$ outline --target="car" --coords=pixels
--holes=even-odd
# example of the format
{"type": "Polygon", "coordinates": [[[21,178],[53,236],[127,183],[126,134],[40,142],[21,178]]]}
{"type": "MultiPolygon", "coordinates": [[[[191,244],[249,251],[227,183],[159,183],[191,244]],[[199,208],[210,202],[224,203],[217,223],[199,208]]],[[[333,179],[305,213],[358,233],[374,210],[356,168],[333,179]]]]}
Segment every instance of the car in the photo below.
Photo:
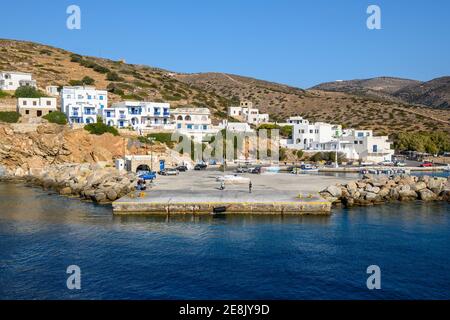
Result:
{"type": "Polygon", "coordinates": [[[244,173],[249,172],[249,169],[245,167],[240,167],[236,168],[235,172],[238,173],[244,173]]]}
{"type": "Polygon", "coordinates": [[[156,178],[156,172],[152,171],[138,171],[137,173],[138,177],[144,180],[152,180],[156,178]]]}
{"type": "Polygon", "coordinates": [[[395,166],[400,167],[405,167],[406,165],[406,163],[401,161],[396,161],[395,164],[395,166]]]}
{"type": "Polygon", "coordinates": [[[423,167],[433,167],[433,163],[428,161],[426,161],[422,163],[418,166],[423,167]]]}
{"type": "Polygon", "coordinates": [[[361,162],[361,163],[360,165],[364,167],[365,166],[372,166],[376,164],[373,162],[367,161],[365,162],[361,162]]]}
{"type": "Polygon", "coordinates": [[[388,160],[383,160],[383,161],[378,163],[379,165],[386,166],[393,166],[394,164],[392,161],[388,160]]]}
{"type": "Polygon", "coordinates": [[[261,167],[259,166],[253,168],[249,168],[248,172],[254,174],[260,174],[261,172],[261,167]]]}
{"type": "Polygon", "coordinates": [[[168,175],[166,176],[174,175],[178,175],[179,173],[179,171],[175,168],[168,168],[166,169],[165,169],[159,172],[160,175],[168,175]]]}
{"type": "Polygon", "coordinates": [[[179,165],[181,166],[177,166],[176,169],[180,172],[184,172],[188,170],[187,166],[183,165],[179,165]]]}
{"type": "Polygon", "coordinates": [[[199,163],[198,165],[197,163],[194,167],[194,170],[205,170],[207,167],[207,165],[203,163],[199,163]]]}

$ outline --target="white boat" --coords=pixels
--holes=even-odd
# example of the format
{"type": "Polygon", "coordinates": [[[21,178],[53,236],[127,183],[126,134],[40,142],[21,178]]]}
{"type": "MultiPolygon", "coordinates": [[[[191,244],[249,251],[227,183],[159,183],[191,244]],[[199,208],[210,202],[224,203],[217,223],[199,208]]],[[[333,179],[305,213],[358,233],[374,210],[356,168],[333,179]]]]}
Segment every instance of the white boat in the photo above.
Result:
{"type": "Polygon", "coordinates": [[[445,170],[443,171],[450,172],[450,165],[448,165],[442,169],[445,170]]]}
{"type": "Polygon", "coordinates": [[[316,167],[312,165],[308,164],[304,164],[299,167],[300,168],[295,168],[290,172],[294,174],[304,173],[308,173],[319,172],[319,169],[316,167]]]}

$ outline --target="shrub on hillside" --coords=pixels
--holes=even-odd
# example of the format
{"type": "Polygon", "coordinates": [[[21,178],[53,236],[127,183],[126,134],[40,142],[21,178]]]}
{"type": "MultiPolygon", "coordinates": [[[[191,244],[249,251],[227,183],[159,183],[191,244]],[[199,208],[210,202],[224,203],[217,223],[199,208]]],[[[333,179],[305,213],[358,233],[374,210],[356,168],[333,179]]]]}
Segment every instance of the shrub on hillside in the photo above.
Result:
{"type": "Polygon", "coordinates": [[[58,124],[63,125],[67,124],[67,118],[65,114],[61,112],[57,111],[56,112],[52,112],[42,117],[43,118],[49,121],[49,122],[58,124]]]}
{"type": "Polygon", "coordinates": [[[17,88],[15,91],[14,97],[19,98],[35,98],[46,97],[46,95],[42,92],[33,87],[29,86],[24,86],[17,88]]]}
{"type": "Polygon", "coordinates": [[[125,80],[121,77],[115,72],[108,72],[107,75],[106,79],[109,81],[122,81],[125,80]]]}
{"type": "Polygon", "coordinates": [[[84,76],[86,77],[82,77],[84,78],[81,80],[83,84],[88,85],[93,85],[95,82],[96,81],[92,78],[88,76],[84,76]]]}
{"type": "Polygon", "coordinates": [[[0,122],[15,123],[17,123],[21,115],[17,112],[0,112],[0,122]]]}
{"type": "Polygon", "coordinates": [[[107,125],[102,122],[99,122],[95,123],[89,124],[84,127],[84,129],[88,131],[89,133],[97,135],[101,135],[105,133],[110,133],[114,135],[115,136],[119,135],[119,134],[116,128],[112,127],[107,125]]]}
{"type": "Polygon", "coordinates": [[[10,97],[9,96],[9,94],[7,92],[0,90],[0,98],[10,97]]]}

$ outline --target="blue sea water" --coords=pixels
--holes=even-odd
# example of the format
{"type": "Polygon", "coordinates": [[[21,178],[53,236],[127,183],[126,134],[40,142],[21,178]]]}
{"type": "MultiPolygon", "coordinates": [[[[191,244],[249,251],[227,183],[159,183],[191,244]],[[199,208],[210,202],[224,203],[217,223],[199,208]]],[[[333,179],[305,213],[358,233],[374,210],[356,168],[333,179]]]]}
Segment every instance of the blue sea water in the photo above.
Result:
{"type": "Polygon", "coordinates": [[[0,299],[450,299],[450,205],[446,203],[428,203],[391,204],[366,208],[336,209],[331,217],[299,216],[292,217],[272,216],[232,216],[221,218],[191,216],[173,217],[113,217],[110,206],[101,206],[48,194],[40,189],[30,188],[17,184],[1,183],[0,188],[0,299]],[[66,284],[67,276],[66,269],[69,265],[78,265],[81,269],[81,290],[68,290],[66,284]],[[381,269],[381,290],[368,290],[366,286],[367,275],[366,270],[369,265],[378,265],[381,269]]]}

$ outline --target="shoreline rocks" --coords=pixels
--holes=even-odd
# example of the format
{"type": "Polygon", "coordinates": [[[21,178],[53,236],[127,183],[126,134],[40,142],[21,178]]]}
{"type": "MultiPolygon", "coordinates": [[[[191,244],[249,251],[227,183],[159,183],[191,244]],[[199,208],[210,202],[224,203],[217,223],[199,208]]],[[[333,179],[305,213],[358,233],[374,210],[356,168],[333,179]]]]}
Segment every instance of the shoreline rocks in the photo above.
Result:
{"type": "Polygon", "coordinates": [[[138,179],[134,173],[119,171],[114,168],[108,167],[104,167],[98,164],[82,163],[84,164],[67,164],[50,166],[31,176],[26,176],[22,177],[26,182],[32,185],[40,186],[45,190],[53,190],[64,196],[78,197],[84,200],[90,200],[97,203],[109,203],[126,195],[133,191],[138,179]]]}
{"type": "Polygon", "coordinates": [[[432,201],[446,201],[450,202],[450,178],[446,178],[425,176],[419,177],[407,175],[385,176],[387,175],[377,176],[366,174],[362,179],[344,184],[331,185],[319,193],[322,197],[334,204],[342,203],[346,207],[357,206],[364,206],[396,201],[409,201],[420,200],[425,202],[432,201]]]}

